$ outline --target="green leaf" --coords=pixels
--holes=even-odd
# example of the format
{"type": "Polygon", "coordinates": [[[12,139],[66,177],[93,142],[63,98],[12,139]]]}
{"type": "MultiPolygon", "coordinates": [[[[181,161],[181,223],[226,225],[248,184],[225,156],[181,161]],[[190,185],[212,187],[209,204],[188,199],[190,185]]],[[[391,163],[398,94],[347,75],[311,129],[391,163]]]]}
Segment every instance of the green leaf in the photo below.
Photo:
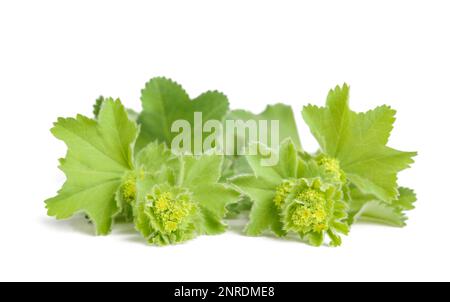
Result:
{"type": "Polygon", "coordinates": [[[367,221],[396,226],[404,226],[406,218],[402,212],[396,208],[392,206],[382,202],[372,201],[365,204],[363,211],[358,218],[358,221],[367,221]]]}
{"type": "Polygon", "coordinates": [[[298,157],[298,150],[293,142],[290,138],[286,138],[281,144],[278,154],[279,158],[278,159],[278,164],[273,167],[281,178],[290,178],[298,176],[299,163],[300,159],[298,157]]]}
{"type": "Polygon", "coordinates": [[[132,158],[132,147],[137,135],[138,130],[136,124],[129,120],[125,109],[119,100],[106,99],[103,104],[98,116],[98,121],[79,115],[75,118],[59,118],[51,131],[57,138],[65,142],[68,148],[66,158],[61,160],[61,169],[68,178],[57,196],[46,200],[46,206],[48,210],[48,215],[55,216],[59,219],[69,218],[76,212],[85,212],[95,224],[97,234],[104,235],[110,231],[112,219],[120,210],[115,199],[115,194],[126,172],[133,169],[132,158]]]}
{"type": "MultiPolygon", "coordinates": [[[[301,145],[293,112],[290,106],[282,104],[268,105],[263,112],[259,114],[254,114],[248,111],[242,110],[233,110],[227,115],[226,120],[232,120],[236,121],[240,120],[244,122],[255,121],[258,123],[261,121],[267,121],[267,128],[262,127],[258,127],[259,131],[258,136],[266,139],[265,143],[270,145],[279,144],[286,139],[290,139],[293,143],[296,149],[301,150],[301,145]],[[272,128],[271,121],[275,121],[274,120],[279,122],[279,131],[277,131],[278,137],[276,142],[271,141],[276,138],[271,136],[272,128]]],[[[226,159],[231,163],[225,168],[224,173],[225,177],[233,177],[231,176],[250,172],[246,163],[240,160],[243,156],[238,156],[226,159]]],[[[243,148],[247,148],[251,144],[256,142],[250,140],[250,139],[246,133],[246,137],[242,137],[240,133],[235,133],[235,151],[237,154],[238,148],[238,143],[240,143],[243,148]]]]}
{"type": "Polygon", "coordinates": [[[399,187],[400,196],[390,204],[379,200],[372,195],[367,195],[362,193],[354,187],[351,191],[351,197],[349,223],[352,223],[356,221],[367,221],[396,226],[405,226],[407,218],[405,212],[414,208],[413,204],[416,200],[416,196],[413,190],[403,187],[399,187]]]}
{"type": "Polygon", "coordinates": [[[261,234],[265,231],[270,229],[279,236],[283,236],[285,233],[282,228],[282,225],[280,221],[280,214],[273,201],[275,194],[276,185],[272,183],[268,182],[264,179],[255,177],[254,175],[241,175],[229,180],[239,191],[241,193],[249,196],[253,203],[249,216],[249,222],[246,228],[247,235],[256,236],[261,234]]]}
{"type": "Polygon", "coordinates": [[[386,144],[393,126],[395,111],[385,105],[364,113],[357,113],[350,110],[348,100],[349,88],[345,83],[342,88],[338,86],[329,92],[326,107],[308,106],[304,107],[302,114],[311,131],[319,143],[322,152],[331,157],[338,159],[341,167],[350,181],[356,185],[364,193],[374,195],[381,200],[389,203],[398,197],[397,182],[397,172],[409,167],[413,162],[412,158],[417,152],[403,152],[387,147],[386,144]]]}
{"type": "Polygon", "coordinates": [[[182,157],[183,163],[183,167],[184,171],[182,180],[181,185],[188,187],[192,187],[200,185],[217,183],[221,176],[221,173],[223,161],[223,156],[219,155],[206,155],[198,156],[187,155],[182,157]]]}
{"type": "Polygon", "coordinates": [[[192,187],[191,190],[193,193],[194,198],[199,204],[202,209],[202,213],[207,224],[205,226],[205,232],[208,234],[216,234],[225,231],[226,227],[222,220],[226,212],[226,206],[237,201],[240,196],[238,192],[222,184],[215,183],[217,184],[204,184],[192,187]]]}
{"type": "MultiPolygon", "coordinates": [[[[141,131],[136,147],[138,150],[142,148],[148,143],[155,140],[166,143],[169,147],[173,139],[178,134],[171,132],[172,123],[178,120],[185,120],[194,126],[194,112],[201,112],[203,122],[210,120],[215,120],[222,121],[228,109],[228,101],[226,96],[219,92],[215,91],[209,91],[202,94],[195,99],[191,100],[188,95],[180,85],[169,79],[157,77],[150,80],[142,91],[141,98],[143,109],[137,121],[141,124],[141,131]]],[[[203,139],[210,133],[203,132],[203,139]]],[[[195,129],[191,129],[192,136],[195,129]]],[[[203,125],[198,126],[203,128],[203,125]]]]}
{"type": "Polygon", "coordinates": [[[271,149],[266,146],[259,143],[250,143],[256,145],[258,151],[258,155],[250,155],[246,156],[248,163],[256,177],[263,179],[268,182],[274,184],[279,184],[285,178],[297,177],[299,165],[299,160],[297,155],[297,151],[291,139],[288,138],[283,141],[278,149],[271,149]],[[262,160],[266,159],[271,156],[278,159],[278,161],[275,165],[269,166],[262,165],[262,160]]]}
{"type": "Polygon", "coordinates": [[[286,232],[283,230],[283,226],[279,217],[280,213],[273,203],[273,195],[269,194],[260,196],[259,202],[255,203],[254,204],[250,213],[249,217],[250,219],[248,224],[246,227],[246,233],[251,236],[256,236],[261,234],[265,230],[270,228],[273,233],[279,237],[285,236],[286,232]]]}
{"type": "Polygon", "coordinates": [[[201,224],[200,228],[202,233],[209,235],[217,235],[225,232],[227,227],[221,220],[220,218],[219,218],[206,208],[202,207],[201,209],[200,207],[201,217],[201,224]]]}
{"type": "MultiPolygon", "coordinates": [[[[97,119],[102,107],[105,100],[106,99],[102,96],[99,96],[96,100],[93,106],[93,114],[95,119],[97,119]]],[[[126,109],[128,117],[131,121],[135,121],[136,122],[138,117],[138,113],[131,109],[128,108],[126,109]]]]}
{"type": "Polygon", "coordinates": [[[175,161],[175,157],[167,147],[165,144],[160,144],[156,142],[151,142],[146,147],[139,151],[135,159],[136,167],[142,169],[146,172],[154,172],[159,170],[165,165],[172,161],[175,161]]]}
{"type": "Polygon", "coordinates": [[[239,198],[239,193],[235,190],[226,186],[218,182],[221,176],[222,168],[224,157],[220,155],[206,154],[201,156],[185,155],[180,158],[182,165],[182,178],[179,185],[188,188],[193,194],[193,198],[198,203],[202,210],[201,212],[203,216],[205,224],[205,230],[207,234],[215,234],[222,232],[226,229],[226,225],[221,222],[225,214],[227,205],[237,201],[239,198]]]}
{"type": "MultiPolygon", "coordinates": [[[[254,114],[248,111],[242,110],[233,110],[228,114],[227,119],[236,120],[241,120],[245,122],[249,120],[253,120],[258,122],[262,120],[270,121],[273,120],[279,121],[279,140],[280,142],[287,138],[291,139],[297,149],[301,150],[301,145],[297,128],[294,115],[291,107],[287,105],[278,103],[280,104],[268,105],[262,113],[258,114],[254,114]]],[[[263,137],[268,137],[268,141],[270,142],[271,136],[271,128],[269,122],[268,126],[267,131],[260,134],[263,137]]],[[[249,143],[247,139],[247,144],[249,143]]]]}
{"type": "Polygon", "coordinates": [[[256,144],[259,150],[257,155],[252,155],[246,156],[247,161],[253,172],[256,177],[266,181],[272,184],[278,184],[282,181],[282,177],[277,170],[275,166],[263,166],[260,161],[263,160],[267,157],[262,154],[262,152],[269,154],[276,153],[278,154],[280,152],[277,150],[271,150],[263,145],[259,144],[256,144]]]}

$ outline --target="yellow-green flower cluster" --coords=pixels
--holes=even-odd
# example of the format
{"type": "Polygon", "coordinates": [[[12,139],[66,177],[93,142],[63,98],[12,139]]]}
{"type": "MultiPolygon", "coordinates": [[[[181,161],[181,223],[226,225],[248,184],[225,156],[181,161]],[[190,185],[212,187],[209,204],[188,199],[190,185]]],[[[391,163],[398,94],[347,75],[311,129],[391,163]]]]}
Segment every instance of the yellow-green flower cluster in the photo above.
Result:
{"type": "Polygon", "coordinates": [[[325,173],[329,176],[332,181],[345,183],[346,182],[346,178],[345,174],[341,168],[338,160],[337,159],[325,156],[318,156],[317,161],[318,165],[324,169],[325,173]]]}
{"type": "MultiPolygon", "coordinates": [[[[322,243],[324,234],[327,233],[334,241],[330,244],[338,245],[340,239],[336,233],[336,227],[343,226],[341,219],[345,218],[345,206],[342,200],[342,194],[339,186],[333,183],[325,182],[319,178],[302,178],[296,179],[285,179],[276,189],[273,201],[279,212],[283,229],[287,232],[294,232],[309,239],[312,244],[317,245],[322,243]]],[[[345,227],[342,227],[342,233],[345,233],[345,227]]]]}
{"type": "Polygon", "coordinates": [[[120,188],[121,200],[128,204],[132,204],[135,202],[136,198],[136,177],[133,175],[129,175],[122,184],[120,188]]]}
{"type": "Polygon", "coordinates": [[[180,187],[168,185],[155,185],[148,195],[134,207],[134,214],[136,227],[150,243],[162,245],[177,243],[185,241],[195,237],[198,230],[197,226],[199,219],[199,205],[192,199],[192,194],[188,189],[180,187]]]}
{"type": "Polygon", "coordinates": [[[326,204],[326,198],[324,193],[315,189],[307,188],[297,194],[294,200],[294,204],[289,212],[289,216],[288,218],[291,222],[291,226],[295,231],[304,233],[311,230],[318,232],[328,229],[328,216],[326,204]]]}
{"type": "Polygon", "coordinates": [[[277,208],[281,208],[284,204],[286,200],[286,199],[291,192],[295,184],[295,180],[286,180],[276,188],[276,193],[274,198],[273,201],[277,207],[277,208]]]}
{"type": "Polygon", "coordinates": [[[157,196],[148,195],[147,199],[150,203],[154,211],[155,215],[160,222],[163,228],[164,232],[169,233],[176,231],[185,218],[190,214],[192,210],[195,206],[186,193],[175,196],[173,192],[167,191],[165,192],[159,192],[155,194],[157,196]]]}

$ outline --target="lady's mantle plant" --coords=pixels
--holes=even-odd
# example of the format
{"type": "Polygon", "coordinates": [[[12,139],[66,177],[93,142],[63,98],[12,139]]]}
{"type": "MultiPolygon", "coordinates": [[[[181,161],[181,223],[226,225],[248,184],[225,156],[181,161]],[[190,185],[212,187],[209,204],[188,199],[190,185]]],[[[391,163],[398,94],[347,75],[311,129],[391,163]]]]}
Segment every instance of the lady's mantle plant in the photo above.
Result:
{"type": "MultiPolygon", "coordinates": [[[[249,215],[250,219],[246,229],[247,234],[254,236],[262,234],[265,230],[269,230],[279,237],[283,237],[291,233],[295,233],[313,245],[321,245],[326,235],[331,239],[331,245],[339,245],[341,241],[339,234],[348,234],[348,226],[345,220],[347,216],[347,207],[342,190],[342,183],[330,180],[324,171],[315,161],[310,159],[306,160],[302,158],[291,140],[287,139],[282,144],[279,151],[280,160],[277,166],[265,167],[260,165],[260,156],[248,156],[248,161],[253,171],[253,174],[237,176],[230,180],[241,193],[247,195],[254,202],[249,215]]],[[[262,144],[258,148],[265,148],[262,144]]],[[[274,150],[270,152],[278,152],[274,150]]]]}
{"type": "Polygon", "coordinates": [[[225,231],[226,227],[221,221],[225,213],[225,206],[239,198],[238,194],[224,184],[218,183],[222,169],[223,157],[218,155],[190,156],[173,156],[163,144],[151,143],[134,156],[133,150],[139,127],[128,118],[126,110],[118,100],[107,99],[103,103],[97,121],[80,115],[75,119],[59,119],[52,131],[55,135],[66,143],[68,147],[66,158],[61,160],[61,168],[68,178],[56,197],[46,200],[48,214],[59,219],[68,218],[78,212],[84,212],[94,223],[98,235],[105,235],[109,233],[113,221],[124,218],[135,223],[136,227],[149,242],[161,245],[185,241],[201,234],[217,234],[225,231]]]}
{"type": "Polygon", "coordinates": [[[223,233],[226,229],[226,225],[221,221],[226,212],[225,208],[228,203],[235,202],[240,195],[226,184],[218,182],[221,175],[223,160],[223,156],[207,154],[201,156],[183,155],[174,157],[164,144],[151,143],[139,153],[136,161],[139,171],[136,183],[136,198],[132,203],[134,211],[134,220],[136,228],[150,243],[161,245],[183,242],[201,234],[213,235],[223,233]]]}
{"type": "Polygon", "coordinates": [[[68,178],[56,196],[45,201],[48,214],[59,219],[68,218],[79,212],[86,214],[93,224],[98,235],[108,235],[114,222],[134,223],[136,229],[150,244],[165,245],[183,242],[202,234],[213,235],[225,232],[224,217],[233,218],[248,213],[247,235],[255,236],[270,232],[279,237],[295,235],[317,247],[325,242],[332,246],[341,245],[341,235],[346,235],[355,222],[363,220],[404,227],[406,219],[405,211],[411,210],[416,199],[413,190],[397,185],[397,174],[412,165],[415,152],[402,152],[386,146],[393,126],[395,111],[387,106],[381,106],[364,113],[356,113],[349,108],[349,88],[346,84],[329,91],[325,108],[309,105],[303,108],[302,115],[321,148],[312,154],[302,150],[292,108],[283,104],[269,105],[264,112],[257,114],[241,110],[229,110],[227,97],[218,91],[208,91],[192,99],[180,85],[166,78],[154,78],[146,84],[141,97],[143,111],[138,113],[125,108],[119,100],[100,97],[94,105],[94,119],[79,115],[74,118],[59,118],[50,132],[66,143],[68,150],[65,158],[60,160],[60,168],[68,178]],[[236,136],[236,140],[244,141],[244,148],[255,147],[260,151],[258,155],[236,156],[221,156],[215,149],[205,150],[203,155],[195,156],[188,152],[177,154],[168,149],[175,135],[171,131],[171,124],[177,120],[193,121],[194,112],[201,112],[204,120],[239,120],[244,121],[278,120],[281,147],[271,149],[262,142],[236,136]],[[269,167],[261,164],[262,158],[277,154],[278,164],[269,167]]]}

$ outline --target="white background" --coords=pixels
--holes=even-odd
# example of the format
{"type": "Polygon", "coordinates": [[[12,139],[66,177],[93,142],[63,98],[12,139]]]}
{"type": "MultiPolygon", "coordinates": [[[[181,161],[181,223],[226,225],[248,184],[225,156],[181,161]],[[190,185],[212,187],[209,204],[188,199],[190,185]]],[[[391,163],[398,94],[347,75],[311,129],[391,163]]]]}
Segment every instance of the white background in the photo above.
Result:
{"type": "Polygon", "coordinates": [[[106,281],[110,280],[151,281],[366,281],[450,280],[450,256],[449,228],[450,216],[449,183],[450,35],[450,7],[447,1],[225,1],[33,1],[0,1],[1,206],[0,211],[0,281],[106,281]],[[401,229],[368,224],[355,226],[340,248],[315,248],[299,242],[262,237],[254,238],[242,236],[234,229],[222,235],[198,238],[185,244],[161,248],[149,246],[130,227],[118,226],[109,237],[94,237],[92,227],[79,218],[61,222],[46,216],[43,200],[55,194],[65,178],[57,168],[57,159],[65,155],[65,146],[50,135],[49,129],[58,116],[73,116],[77,113],[90,114],[93,101],[100,94],[121,98],[125,105],[140,110],[139,91],[152,76],[168,76],[181,83],[193,97],[208,89],[219,89],[227,94],[233,108],[245,108],[259,113],[267,104],[281,101],[292,105],[296,111],[303,145],[312,152],[317,146],[300,117],[301,106],[308,103],[323,104],[328,89],[344,82],[351,84],[351,105],[355,110],[362,111],[386,103],[399,111],[389,146],[408,151],[420,151],[413,168],[402,173],[398,182],[416,189],[419,199],[406,227],[401,229]]]}

